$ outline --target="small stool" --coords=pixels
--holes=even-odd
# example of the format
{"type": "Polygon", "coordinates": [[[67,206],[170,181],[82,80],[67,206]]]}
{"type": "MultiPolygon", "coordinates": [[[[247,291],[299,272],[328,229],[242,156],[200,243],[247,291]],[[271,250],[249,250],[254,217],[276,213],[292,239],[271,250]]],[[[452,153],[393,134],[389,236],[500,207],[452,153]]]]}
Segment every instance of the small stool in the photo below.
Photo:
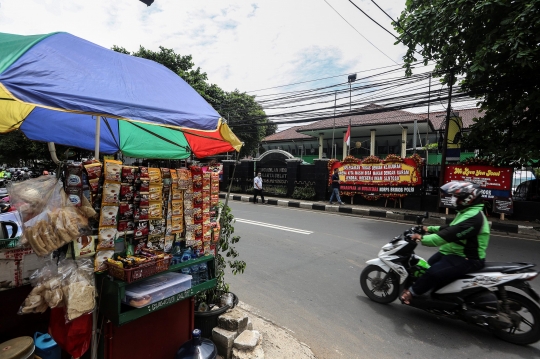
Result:
{"type": "Polygon", "coordinates": [[[0,344],[0,359],[35,359],[34,354],[35,348],[33,338],[27,336],[15,338],[0,344]]]}

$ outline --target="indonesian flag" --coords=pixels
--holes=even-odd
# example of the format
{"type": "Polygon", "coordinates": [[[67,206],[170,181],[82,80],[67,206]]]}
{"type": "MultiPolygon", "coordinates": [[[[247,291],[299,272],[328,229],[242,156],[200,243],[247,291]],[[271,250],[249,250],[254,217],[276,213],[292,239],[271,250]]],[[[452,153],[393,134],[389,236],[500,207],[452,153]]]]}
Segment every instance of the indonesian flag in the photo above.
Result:
{"type": "Polygon", "coordinates": [[[349,125],[346,133],[344,139],[348,147],[349,146],[350,148],[350,132],[351,130],[350,125],[349,125]]]}

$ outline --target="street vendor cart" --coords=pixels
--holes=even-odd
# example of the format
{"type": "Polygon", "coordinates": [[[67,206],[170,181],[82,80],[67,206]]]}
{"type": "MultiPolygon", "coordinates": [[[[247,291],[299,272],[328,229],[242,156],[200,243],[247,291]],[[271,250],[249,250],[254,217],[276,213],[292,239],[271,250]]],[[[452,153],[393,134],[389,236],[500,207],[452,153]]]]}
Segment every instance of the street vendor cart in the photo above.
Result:
{"type": "MultiPolygon", "coordinates": [[[[60,33],[26,36],[0,33],[0,133],[20,130],[31,140],[47,142],[53,158],[59,165],[58,177],[44,176],[11,186],[13,205],[20,212],[23,231],[20,242],[12,248],[0,250],[0,254],[18,255],[17,278],[5,292],[16,291],[20,311],[26,323],[35,317],[36,328],[18,325],[16,317],[8,323],[0,316],[0,338],[4,338],[12,328],[18,326],[17,335],[32,335],[34,330],[43,330],[43,322],[47,322],[53,339],[58,328],[74,330],[77,319],[93,326],[90,358],[172,358],[182,343],[189,339],[193,329],[194,295],[214,287],[215,243],[220,234],[215,221],[219,186],[217,177],[195,166],[176,168],[133,166],[111,158],[100,160],[100,154],[150,159],[175,159],[200,158],[224,152],[239,151],[241,143],[214,109],[193,89],[175,73],[155,62],[111,51],[67,33],[60,33]],[[58,160],[53,143],[94,151],[94,158],[79,162],[58,160]],[[24,255],[34,255],[38,264],[67,247],[68,255],[43,264],[32,276],[32,287],[26,282],[32,263],[23,272],[24,255]]],[[[65,338],[56,337],[64,350],[65,338]]]]}

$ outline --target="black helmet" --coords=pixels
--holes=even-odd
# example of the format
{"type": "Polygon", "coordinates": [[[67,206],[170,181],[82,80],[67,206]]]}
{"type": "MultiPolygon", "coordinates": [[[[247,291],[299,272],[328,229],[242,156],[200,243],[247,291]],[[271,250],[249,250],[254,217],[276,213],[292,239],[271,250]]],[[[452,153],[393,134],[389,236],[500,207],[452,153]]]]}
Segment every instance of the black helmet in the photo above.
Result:
{"type": "Polygon", "coordinates": [[[455,181],[444,184],[440,189],[443,193],[453,196],[456,200],[452,205],[458,209],[462,209],[472,205],[480,203],[482,199],[481,194],[481,188],[478,184],[465,181],[455,181]]]}

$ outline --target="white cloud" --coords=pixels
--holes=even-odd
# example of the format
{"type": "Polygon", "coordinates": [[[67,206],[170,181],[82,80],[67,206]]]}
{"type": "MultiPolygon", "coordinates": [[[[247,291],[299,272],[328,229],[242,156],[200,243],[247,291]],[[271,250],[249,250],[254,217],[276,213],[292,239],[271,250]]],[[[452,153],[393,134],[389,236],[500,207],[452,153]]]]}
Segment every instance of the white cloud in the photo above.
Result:
{"type": "MultiPolygon", "coordinates": [[[[20,34],[36,34],[65,31],[108,48],[117,45],[136,52],[140,45],[155,50],[160,46],[171,48],[183,55],[191,54],[196,65],[208,74],[209,80],[226,90],[249,91],[393,65],[400,62],[405,50],[404,46],[394,46],[395,39],[371,21],[346,0],[278,0],[157,0],[149,7],[137,0],[0,0],[0,32],[20,34]],[[382,54],[365,40],[330,7],[328,3],[362,34],[387,55],[382,54]]],[[[388,18],[371,2],[366,0],[355,0],[356,4],[391,32],[395,33],[388,18]]],[[[377,0],[378,4],[395,19],[403,11],[405,1],[377,0]]],[[[345,76],[321,82],[309,82],[299,87],[307,88],[348,81],[345,76]]],[[[300,88],[296,86],[274,89],[257,94],[282,92],[300,88]]]]}
{"type": "MultiPolygon", "coordinates": [[[[372,68],[393,63],[387,58],[378,52],[359,35],[322,0],[265,0],[257,1],[235,0],[227,1],[219,0],[191,1],[169,0],[157,0],[149,7],[137,0],[0,0],[0,31],[21,34],[34,34],[58,31],[66,31],[108,48],[115,44],[135,51],[141,45],[154,50],[161,46],[170,47],[182,54],[191,54],[197,66],[209,74],[209,80],[228,90],[238,89],[244,91],[286,84],[292,82],[335,75],[336,68],[346,72],[372,68]],[[334,59],[327,67],[315,65],[318,56],[334,59]],[[302,68],[302,61],[306,61],[310,68],[302,68]]],[[[347,20],[388,55],[398,62],[404,51],[402,47],[393,45],[394,39],[375,25],[349,3],[342,0],[328,0],[347,20]]],[[[390,30],[389,20],[370,2],[357,0],[358,4],[390,30]]],[[[380,4],[394,16],[398,15],[404,4],[389,0],[379,0],[380,4]]]]}

